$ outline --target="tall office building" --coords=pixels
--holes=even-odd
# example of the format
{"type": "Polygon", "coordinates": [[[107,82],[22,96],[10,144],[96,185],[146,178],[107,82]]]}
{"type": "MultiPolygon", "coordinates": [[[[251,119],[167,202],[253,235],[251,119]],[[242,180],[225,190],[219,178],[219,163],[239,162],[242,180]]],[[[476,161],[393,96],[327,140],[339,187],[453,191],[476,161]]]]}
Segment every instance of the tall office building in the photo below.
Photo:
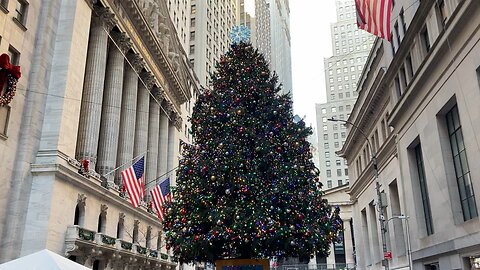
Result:
{"type": "Polygon", "coordinates": [[[335,154],[336,151],[340,150],[345,140],[347,131],[343,124],[336,122],[330,122],[326,119],[332,118],[346,120],[350,114],[357,97],[357,81],[361,74],[366,59],[374,39],[373,35],[358,29],[356,23],[355,5],[353,0],[336,0],[336,5],[337,21],[331,25],[331,35],[333,52],[333,56],[324,60],[326,84],[327,102],[320,104],[316,104],[316,111],[318,142],[318,149],[320,161],[320,176],[325,189],[327,189],[343,185],[349,182],[348,171],[346,162],[335,154]]]}
{"type": "Polygon", "coordinates": [[[247,26],[251,31],[251,41],[254,46],[263,54],[268,63],[271,63],[271,45],[270,22],[270,13],[269,6],[266,0],[238,0],[238,14],[237,16],[239,24],[247,26]]]}
{"type": "Polygon", "coordinates": [[[225,52],[229,49],[230,43],[229,34],[232,28],[236,23],[236,0],[191,0],[190,9],[190,22],[189,45],[188,53],[190,62],[193,66],[195,73],[203,87],[207,87],[210,82],[210,74],[214,72],[214,68],[216,63],[225,52]]]}
{"type": "Polygon", "coordinates": [[[291,47],[290,24],[290,17],[289,0],[267,0],[268,7],[270,11],[271,56],[271,63],[270,68],[278,74],[279,78],[279,82],[283,84],[282,91],[284,93],[290,93],[292,96],[292,82],[291,59],[291,47]]]}

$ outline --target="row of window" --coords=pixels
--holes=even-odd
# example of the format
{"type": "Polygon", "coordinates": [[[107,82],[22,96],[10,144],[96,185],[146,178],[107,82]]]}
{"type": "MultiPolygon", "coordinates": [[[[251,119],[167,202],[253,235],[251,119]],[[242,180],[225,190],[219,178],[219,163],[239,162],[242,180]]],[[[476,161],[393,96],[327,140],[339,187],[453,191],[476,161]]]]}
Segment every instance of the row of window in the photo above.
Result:
{"type": "MultiPolygon", "coordinates": [[[[344,183],[342,179],[338,179],[337,182],[337,186],[342,186],[344,183]]],[[[327,180],[327,188],[332,188],[332,180],[327,180]]],[[[347,179],[349,178],[345,179],[345,184],[348,184],[349,183],[349,179],[347,179]]]]}
{"type": "MultiPolygon", "coordinates": [[[[350,72],[354,72],[357,68],[358,71],[362,71],[363,67],[362,65],[358,65],[357,67],[353,66],[350,66],[350,72]]],[[[349,73],[349,69],[348,67],[344,67],[343,69],[343,73],[349,73]]],[[[336,70],[336,74],[340,74],[342,73],[342,69],[341,68],[337,68],[336,70]]],[[[329,69],[328,72],[329,75],[333,75],[333,69],[329,69]]]]}
{"type": "MultiPolygon", "coordinates": [[[[135,219],[134,225],[131,231],[125,229],[124,218],[119,217],[117,224],[116,238],[122,240],[126,238],[126,234],[131,237],[133,243],[139,243],[139,221],[135,219]]],[[[80,203],[75,206],[74,219],[73,224],[78,226],[83,227],[85,223],[85,203],[80,203]]],[[[102,210],[99,214],[97,224],[97,232],[105,234],[107,225],[107,214],[106,210],[102,210]]],[[[145,238],[146,247],[152,249],[151,242],[153,238],[152,235],[152,228],[148,225],[146,232],[140,232],[145,238]]],[[[157,237],[156,249],[159,250],[161,249],[161,231],[158,231],[156,239],[157,237]]]]}
{"type": "MultiPolygon", "coordinates": [[[[327,177],[332,177],[332,174],[330,169],[329,169],[325,171],[327,172],[326,173],[327,177]]],[[[335,175],[339,176],[342,176],[342,169],[337,169],[336,173],[338,173],[335,175]]],[[[344,175],[347,176],[348,176],[348,170],[346,167],[344,170],[344,175]]]]}
{"type": "MultiPolygon", "coordinates": [[[[13,18],[15,22],[19,23],[23,28],[24,26],[25,28],[27,16],[29,3],[25,0],[16,0],[15,3],[15,13],[13,18]]],[[[4,11],[4,12],[8,12],[9,10],[9,3],[12,1],[6,0],[0,0],[0,9],[4,11]]]]}
{"type": "MultiPolygon", "coordinates": [[[[349,105],[345,105],[345,107],[346,111],[350,112],[351,110],[351,105],[347,104],[349,105]]],[[[327,114],[327,108],[321,108],[321,114],[327,114]]],[[[331,111],[332,113],[336,113],[337,111],[337,107],[331,107],[331,111]]],[[[339,106],[338,109],[339,112],[342,112],[344,110],[344,106],[339,106]]]]}

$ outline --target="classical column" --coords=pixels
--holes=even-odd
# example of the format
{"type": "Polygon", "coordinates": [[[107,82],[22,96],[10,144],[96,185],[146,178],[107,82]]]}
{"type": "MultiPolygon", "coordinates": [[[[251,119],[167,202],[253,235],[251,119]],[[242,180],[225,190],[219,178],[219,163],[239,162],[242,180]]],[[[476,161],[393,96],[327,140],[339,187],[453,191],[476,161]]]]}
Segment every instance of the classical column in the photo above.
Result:
{"type": "Polygon", "coordinates": [[[125,34],[117,32],[112,32],[113,41],[110,45],[109,52],[103,99],[100,136],[98,150],[98,160],[96,168],[98,173],[101,175],[109,174],[106,177],[108,187],[112,187],[114,180],[114,173],[110,173],[116,168],[116,162],[119,134],[120,119],[122,99],[122,94],[124,71],[124,54],[131,46],[130,40],[125,34]]]}
{"type": "MultiPolygon", "coordinates": [[[[159,132],[159,123],[160,109],[159,105],[153,97],[150,99],[149,110],[148,138],[148,151],[147,158],[146,191],[150,190],[152,186],[153,186],[157,183],[153,180],[157,178],[158,154],[159,132]]],[[[159,90],[156,86],[152,91],[155,94],[159,90]]]]}
{"type": "MultiPolygon", "coordinates": [[[[168,150],[167,165],[167,169],[168,171],[172,170],[174,166],[175,154],[175,149],[178,145],[175,143],[177,142],[176,135],[177,135],[176,128],[174,124],[174,123],[173,119],[169,124],[168,133],[168,150]]],[[[174,115],[176,114],[172,114],[170,115],[174,115]]],[[[175,119],[174,117],[171,118],[175,119]]]]}
{"type": "Polygon", "coordinates": [[[134,155],[133,149],[135,129],[137,128],[136,117],[135,111],[137,110],[138,77],[137,72],[143,67],[141,58],[135,54],[128,54],[127,58],[130,64],[126,64],[123,85],[122,102],[120,116],[120,125],[119,132],[118,151],[116,161],[116,166],[118,167],[123,165],[116,173],[115,181],[119,186],[121,182],[121,171],[130,165],[134,155]]]}
{"type": "Polygon", "coordinates": [[[76,157],[79,160],[86,159],[90,161],[90,168],[94,169],[97,159],[97,151],[100,127],[103,92],[105,77],[105,69],[107,57],[108,34],[115,24],[114,14],[110,12],[108,8],[95,8],[92,18],[84,82],[79,123],[76,157]]]}
{"type": "Polygon", "coordinates": [[[154,77],[148,72],[141,73],[142,81],[138,81],[137,109],[136,114],[136,118],[137,126],[135,130],[134,156],[137,156],[147,151],[148,130],[149,118],[150,89],[154,82],[154,77]],[[142,82],[146,82],[145,84],[142,82]]]}
{"type": "Polygon", "coordinates": [[[164,175],[168,170],[167,166],[168,150],[169,123],[169,118],[167,114],[169,109],[163,108],[160,111],[160,136],[159,140],[158,163],[158,168],[157,172],[159,176],[164,175]]]}
{"type": "Polygon", "coordinates": [[[343,219],[343,223],[344,233],[343,231],[344,237],[344,243],[346,262],[348,264],[354,264],[354,255],[352,233],[351,227],[350,225],[351,219],[345,219],[344,221],[343,219]]]}

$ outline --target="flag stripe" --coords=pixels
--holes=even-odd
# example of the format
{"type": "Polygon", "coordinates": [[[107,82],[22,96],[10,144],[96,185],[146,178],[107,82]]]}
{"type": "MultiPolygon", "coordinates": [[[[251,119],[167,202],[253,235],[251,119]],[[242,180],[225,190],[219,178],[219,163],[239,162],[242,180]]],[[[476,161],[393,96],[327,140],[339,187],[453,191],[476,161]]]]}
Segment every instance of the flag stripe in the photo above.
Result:
{"type": "Polygon", "coordinates": [[[159,219],[162,220],[164,219],[164,215],[163,208],[167,201],[171,201],[172,199],[172,195],[170,191],[170,179],[168,178],[162,182],[161,183],[156,185],[150,192],[155,208],[156,208],[159,219]]]}
{"type": "Polygon", "coordinates": [[[129,195],[130,200],[134,208],[138,207],[140,202],[143,198],[145,194],[144,187],[144,157],[141,158],[131,166],[125,170],[121,172],[121,175],[123,180],[123,184],[129,195]]]}
{"type": "Polygon", "coordinates": [[[359,28],[371,33],[382,38],[386,39],[390,42],[390,20],[392,0],[356,0],[357,18],[357,24],[359,28]]]}

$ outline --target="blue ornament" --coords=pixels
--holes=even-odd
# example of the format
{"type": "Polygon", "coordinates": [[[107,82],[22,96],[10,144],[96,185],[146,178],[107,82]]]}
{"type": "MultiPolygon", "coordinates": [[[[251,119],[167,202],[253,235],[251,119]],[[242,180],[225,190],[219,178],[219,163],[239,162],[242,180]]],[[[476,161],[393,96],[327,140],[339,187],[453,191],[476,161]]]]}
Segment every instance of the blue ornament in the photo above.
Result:
{"type": "Polygon", "coordinates": [[[237,26],[233,26],[231,31],[229,35],[231,40],[233,44],[237,44],[241,42],[248,43],[250,39],[250,29],[244,25],[241,25],[237,26]]]}

